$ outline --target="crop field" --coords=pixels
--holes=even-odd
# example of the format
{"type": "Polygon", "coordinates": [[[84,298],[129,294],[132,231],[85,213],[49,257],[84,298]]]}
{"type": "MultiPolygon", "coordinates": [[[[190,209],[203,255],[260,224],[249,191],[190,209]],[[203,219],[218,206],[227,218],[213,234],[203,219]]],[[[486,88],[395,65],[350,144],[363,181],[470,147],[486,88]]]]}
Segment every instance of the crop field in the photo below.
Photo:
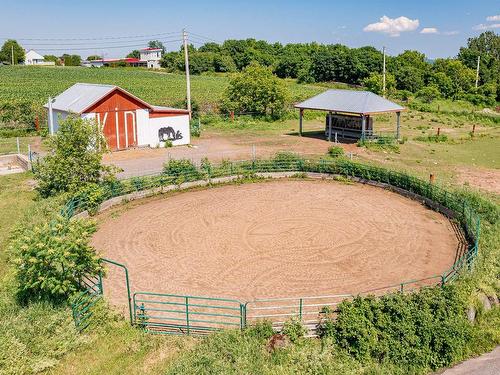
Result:
{"type": "MultiPolygon", "coordinates": [[[[0,68],[0,103],[6,101],[26,101],[41,105],[46,101],[48,97],[57,95],[75,83],[80,82],[117,85],[121,87],[142,99],[156,105],[177,105],[185,98],[186,86],[184,75],[150,71],[134,68],[92,68],[70,67],[37,67],[15,66],[0,68]]],[[[192,99],[200,105],[202,109],[207,110],[216,105],[228,83],[228,77],[223,75],[192,75],[191,80],[192,99]]],[[[325,88],[309,85],[300,85],[291,80],[288,83],[291,92],[293,101],[302,99],[320,92],[325,88]]]]}

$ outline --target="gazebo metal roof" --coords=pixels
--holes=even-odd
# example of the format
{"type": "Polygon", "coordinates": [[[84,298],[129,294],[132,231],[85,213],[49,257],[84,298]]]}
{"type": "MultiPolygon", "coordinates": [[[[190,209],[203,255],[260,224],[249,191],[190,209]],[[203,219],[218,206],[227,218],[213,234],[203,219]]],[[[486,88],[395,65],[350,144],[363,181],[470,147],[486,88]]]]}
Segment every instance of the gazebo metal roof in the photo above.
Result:
{"type": "Polygon", "coordinates": [[[334,112],[340,112],[354,114],[366,115],[387,112],[402,112],[405,108],[393,102],[371,92],[367,91],[361,91],[334,89],[331,89],[324,92],[295,105],[295,108],[327,111],[334,112]]]}

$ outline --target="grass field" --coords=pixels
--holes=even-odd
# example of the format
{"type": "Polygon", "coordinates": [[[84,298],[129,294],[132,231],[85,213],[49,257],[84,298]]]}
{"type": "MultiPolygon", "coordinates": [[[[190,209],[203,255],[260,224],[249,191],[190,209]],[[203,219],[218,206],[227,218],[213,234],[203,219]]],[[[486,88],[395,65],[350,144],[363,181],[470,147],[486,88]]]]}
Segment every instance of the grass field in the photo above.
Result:
{"type": "MultiPolygon", "coordinates": [[[[4,101],[21,100],[43,105],[49,96],[56,96],[75,83],[80,82],[116,85],[121,87],[142,99],[156,105],[177,105],[184,100],[186,93],[185,75],[151,71],[135,68],[93,68],[71,67],[49,67],[5,66],[0,69],[0,102],[4,101]]],[[[208,110],[216,105],[228,83],[228,77],[224,75],[192,75],[191,80],[192,99],[200,104],[202,109],[208,110]]],[[[292,94],[292,100],[299,100],[323,91],[325,88],[309,85],[300,85],[289,79],[287,83],[292,94]]]]}

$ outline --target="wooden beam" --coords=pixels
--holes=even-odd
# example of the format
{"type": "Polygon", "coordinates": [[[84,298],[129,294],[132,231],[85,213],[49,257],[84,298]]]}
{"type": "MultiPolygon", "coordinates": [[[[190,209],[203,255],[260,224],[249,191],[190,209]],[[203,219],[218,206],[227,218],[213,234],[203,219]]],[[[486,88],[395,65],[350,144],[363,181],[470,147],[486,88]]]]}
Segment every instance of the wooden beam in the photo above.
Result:
{"type": "Polygon", "coordinates": [[[332,114],[330,111],[328,114],[328,123],[329,127],[328,134],[328,141],[331,142],[332,134],[332,114]]]}
{"type": "Polygon", "coordinates": [[[361,115],[362,120],[362,124],[361,139],[363,140],[365,139],[366,125],[366,117],[365,115],[361,115]]]}

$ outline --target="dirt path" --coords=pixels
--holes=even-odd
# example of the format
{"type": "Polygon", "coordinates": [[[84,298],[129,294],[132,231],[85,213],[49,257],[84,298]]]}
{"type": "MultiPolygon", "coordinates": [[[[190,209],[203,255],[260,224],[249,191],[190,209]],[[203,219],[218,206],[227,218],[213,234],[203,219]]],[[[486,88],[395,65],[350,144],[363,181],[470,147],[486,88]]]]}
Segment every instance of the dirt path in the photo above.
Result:
{"type": "MultiPolygon", "coordinates": [[[[93,239],[93,245],[106,256],[129,266],[132,290],[233,298],[244,300],[263,297],[304,296],[359,292],[365,290],[441,273],[453,263],[458,243],[449,221],[441,215],[397,194],[381,189],[359,184],[344,184],[328,181],[298,181],[286,180],[251,184],[233,185],[182,193],[141,204],[135,203],[128,209],[118,208],[99,217],[100,227],[93,239]]],[[[123,275],[111,272],[104,286],[115,304],[124,304],[123,275]]]]}
{"type": "MultiPolygon", "coordinates": [[[[246,135],[245,137],[207,132],[200,138],[192,138],[192,147],[184,146],[154,149],[146,148],[122,151],[106,154],[104,158],[104,163],[115,165],[125,170],[118,176],[122,178],[157,173],[161,171],[164,163],[171,158],[188,158],[198,163],[202,158],[207,157],[212,161],[219,162],[223,159],[242,160],[250,160],[253,156],[260,157],[269,157],[280,151],[290,151],[302,154],[326,155],[328,148],[333,144],[320,139],[309,137],[299,137],[287,134],[262,136],[256,135],[246,135]]],[[[365,153],[364,149],[359,148],[354,144],[343,144],[342,147],[348,152],[365,153]]]]}
{"type": "Polygon", "coordinates": [[[500,374],[500,345],[496,349],[489,353],[483,355],[476,358],[471,359],[460,364],[441,373],[443,375],[467,375],[471,374],[478,375],[496,375],[500,374]]]}

